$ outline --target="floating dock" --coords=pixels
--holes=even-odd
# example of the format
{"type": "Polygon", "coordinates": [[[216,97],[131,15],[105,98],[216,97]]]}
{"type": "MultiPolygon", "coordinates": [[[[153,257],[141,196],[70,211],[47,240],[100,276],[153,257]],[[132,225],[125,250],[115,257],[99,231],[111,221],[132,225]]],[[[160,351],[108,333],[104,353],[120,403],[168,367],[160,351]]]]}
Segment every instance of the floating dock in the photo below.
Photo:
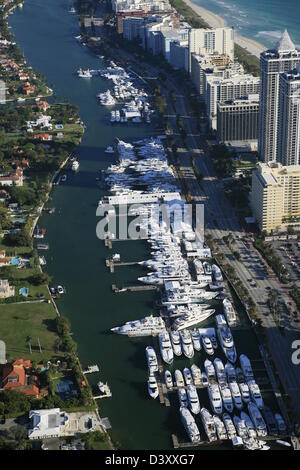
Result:
{"type": "Polygon", "coordinates": [[[104,393],[100,395],[96,396],[94,396],[92,397],[96,400],[99,399],[108,398],[112,397],[112,393],[108,384],[106,383],[104,386],[104,393]]]}
{"type": "Polygon", "coordinates": [[[158,286],[150,285],[140,285],[128,286],[120,288],[119,288],[114,284],[112,284],[112,291],[116,293],[122,292],[126,292],[143,291],[154,290],[158,290],[158,286]]]}
{"type": "Polygon", "coordinates": [[[91,365],[86,368],[88,369],[82,372],[85,374],[94,373],[99,372],[99,368],[98,365],[91,365]]]}

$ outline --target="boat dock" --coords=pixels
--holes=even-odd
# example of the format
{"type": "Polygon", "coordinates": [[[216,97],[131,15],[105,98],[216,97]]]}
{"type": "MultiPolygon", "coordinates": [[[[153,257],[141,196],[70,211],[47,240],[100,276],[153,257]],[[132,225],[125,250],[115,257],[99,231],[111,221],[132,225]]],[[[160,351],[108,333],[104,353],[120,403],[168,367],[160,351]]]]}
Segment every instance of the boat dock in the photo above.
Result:
{"type": "Polygon", "coordinates": [[[99,372],[99,368],[98,365],[91,365],[86,368],[88,369],[82,372],[85,374],[86,376],[86,374],[99,372]]]}
{"type": "Polygon", "coordinates": [[[94,396],[92,397],[96,400],[99,399],[108,398],[112,397],[112,393],[110,388],[108,384],[106,383],[104,386],[104,393],[100,395],[96,396],[94,396]]]}
{"type": "Polygon", "coordinates": [[[197,443],[189,442],[180,442],[175,434],[172,434],[171,436],[174,449],[198,447],[203,445],[208,446],[221,445],[219,444],[226,441],[222,441],[218,440],[210,442],[211,441],[201,441],[197,443]]]}
{"type": "Polygon", "coordinates": [[[112,284],[112,291],[116,293],[123,292],[133,292],[140,291],[157,290],[158,288],[157,286],[151,285],[136,285],[119,288],[114,284],[112,284]]]}
{"type": "Polygon", "coordinates": [[[106,267],[108,267],[109,268],[111,273],[114,273],[115,266],[133,266],[138,264],[138,262],[125,262],[115,261],[111,258],[107,258],[105,261],[106,267]]]}

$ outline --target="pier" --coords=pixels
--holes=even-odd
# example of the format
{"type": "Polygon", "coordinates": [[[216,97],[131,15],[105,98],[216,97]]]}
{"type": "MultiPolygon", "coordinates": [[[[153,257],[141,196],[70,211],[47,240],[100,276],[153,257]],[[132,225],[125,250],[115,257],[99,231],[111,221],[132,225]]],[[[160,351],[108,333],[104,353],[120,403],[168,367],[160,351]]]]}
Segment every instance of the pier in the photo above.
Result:
{"type": "Polygon", "coordinates": [[[113,258],[107,258],[105,262],[106,266],[107,267],[109,268],[111,273],[114,273],[115,266],[133,266],[138,264],[139,263],[138,261],[132,262],[126,262],[114,261],[113,258]]]}
{"type": "Polygon", "coordinates": [[[104,386],[104,393],[100,395],[94,396],[92,397],[96,400],[105,398],[109,398],[112,397],[112,393],[110,388],[108,384],[106,383],[104,386]]]}
{"type": "Polygon", "coordinates": [[[201,441],[196,443],[190,442],[180,442],[175,434],[172,434],[171,436],[174,449],[187,448],[193,448],[198,447],[204,445],[208,446],[221,445],[219,444],[225,441],[222,441],[218,440],[210,442],[211,441],[201,441]]]}
{"type": "Polygon", "coordinates": [[[125,292],[147,291],[150,290],[158,290],[158,287],[153,285],[136,285],[119,288],[114,284],[112,284],[112,291],[116,293],[125,292]]]}
{"type": "Polygon", "coordinates": [[[86,376],[86,374],[99,372],[99,368],[98,365],[91,365],[87,367],[87,370],[84,370],[83,372],[86,376]]]}

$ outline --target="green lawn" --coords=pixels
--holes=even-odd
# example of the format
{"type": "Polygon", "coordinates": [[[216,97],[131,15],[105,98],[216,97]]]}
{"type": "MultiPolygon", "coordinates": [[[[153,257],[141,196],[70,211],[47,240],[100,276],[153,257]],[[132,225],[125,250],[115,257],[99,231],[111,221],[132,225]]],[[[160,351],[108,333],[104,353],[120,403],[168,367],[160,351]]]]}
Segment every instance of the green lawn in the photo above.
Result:
{"type": "Polygon", "coordinates": [[[48,360],[55,355],[54,344],[57,335],[55,331],[55,324],[56,312],[52,304],[43,303],[0,304],[0,337],[6,344],[6,349],[7,359],[25,358],[29,358],[36,361],[48,360]],[[32,353],[30,356],[29,348],[26,341],[27,337],[31,338],[32,353]],[[42,354],[40,353],[38,343],[38,337],[42,348],[42,354]]]}

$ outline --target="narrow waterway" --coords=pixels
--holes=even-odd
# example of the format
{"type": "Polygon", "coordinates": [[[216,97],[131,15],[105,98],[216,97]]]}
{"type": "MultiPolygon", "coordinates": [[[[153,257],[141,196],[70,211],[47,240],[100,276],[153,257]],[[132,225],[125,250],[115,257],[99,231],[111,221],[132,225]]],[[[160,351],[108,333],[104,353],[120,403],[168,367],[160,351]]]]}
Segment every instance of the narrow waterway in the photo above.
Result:
{"type": "MultiPolygon", "coordinates": [[[[177,398],[170,401],[176,406],[168,408],[147,397],[147,372],[144,350],[150,339],[130,339],[110,334],[109,329],[126,321],[142,317],[154,311],[152,293],[137,293],[115,294],[111,293],[111,283],[121,285],[125,282],[135,283],[140,270],[135,267],[118,267],[115,274],[110,274],[105,266],[105,258],[111,253],[96,236],[96,209],[98,201],[103,194],[96,185],[98,171],[108,166],[113,157],[104,154],[105,147],[111,144],[115,137],[132,140],[151,134],[151,126],[111,126],[108,111],[98,105],[96,95],[109,87],[110,83],[97,77],[90,80],[79,80],[75,73],[79,67],[96,69],[103,67],[103,63],[85,48],[79,45],[73,37],[79,34],[76,16],[68,13],[69,2],[65,0],[26,0],[24,7],[9,17],[9,22],[29,64],[45,75],[57,96],[79,105],[81,118],[87,127],[82,144],[75,150],[80,162],[80,171],[75,175],[68,175],[67,182],[54,188],[49,205],[56,208],[55,214],[43,216],[40,225],[47,228],[46,240],[50,245],[50,250],[46,252],[47,270],[52,277],[54,284],[64,284],[67,294],[57,303],[61,312],[70,318],[81,361],[84,365],[98,363],[101,370],[100,375],[90,377],[93,384],[99,379],[108,381],[114,398],[101,401],[100,414],[110,418],[113,438],[124,449],[171,449],[171,433],[184,434],[179,418],[177,398]]],[[[254,359],[258,357],[258,350],[247,321],[243,318],[243,328],[234,333],[239,353],[244,352],[254,359]]],[[[147,243],[141,242],[117,243],[114,247],[126,261],[148,259],[147,243]]],[[[208,406],[207,394],[204,390],[199,394],[201,406],[208,406]]],[[[193,361],[203,368],[204,355],[197,353],[193,361]]],[[[177,359],[172,369],[183,367],[184,361],[177,359]]]]}

